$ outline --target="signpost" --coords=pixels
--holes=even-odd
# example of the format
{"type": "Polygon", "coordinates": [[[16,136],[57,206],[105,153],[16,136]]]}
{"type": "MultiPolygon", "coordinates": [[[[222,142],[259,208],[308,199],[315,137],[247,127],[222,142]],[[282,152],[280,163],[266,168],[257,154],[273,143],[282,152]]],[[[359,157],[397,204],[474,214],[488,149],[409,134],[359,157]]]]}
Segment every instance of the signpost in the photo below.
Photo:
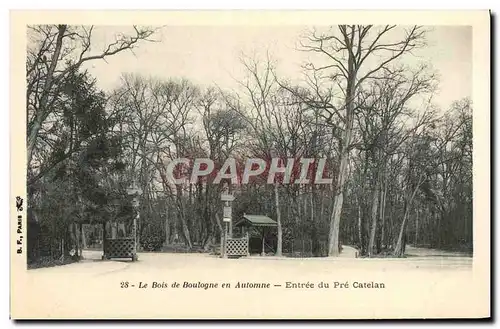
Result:
{"type": "Polygon", "coordinates": [[[224,206],[223,210],[223,214],[224,220],[225,222],[227,218],[228,220],[226,221],[231,221],[232,215],[232,207],[228,206],[224,206]]]}
{"type": "Polygon", "coordinates": [[[229,232],[229,238],[233,237],[232,236],[232,203],[234,200],[234,195],[230,194],[226,191],[221,192],[221,200],[224,204],[223,211],[223,222],[225,223],[225,227],[223,241],[221,248],[222,257],[225,258],[227,257],[227,248],[228,230],[229,232]]]}
{"type": "Polygon", "coordinates": [[[221,200],[223,201],[230,202],[234,201],[234,195],[230,194],[223,194],[225,193],[221,194],[221,200]]]}

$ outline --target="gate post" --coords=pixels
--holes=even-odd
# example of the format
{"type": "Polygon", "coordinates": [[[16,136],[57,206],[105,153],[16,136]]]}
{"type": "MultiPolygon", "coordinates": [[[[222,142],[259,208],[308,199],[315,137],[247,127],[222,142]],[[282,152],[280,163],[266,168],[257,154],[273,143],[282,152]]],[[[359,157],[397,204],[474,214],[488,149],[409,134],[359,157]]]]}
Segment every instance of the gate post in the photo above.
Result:
{"type": "Polygon", "coordinates": [[[227,222],[225,222],[224,233],[224,241],[223,254],[223,258],[227,258],[227,247],[228,243],[227,242],[228,238],[227,229],[227,222]]]}
{"type": "Polygon", "coordinates": [[[250,236],[247,230],[246,234],[247,248],[247,257],[250,256],[250,236]]]}
{"type": "Polygon", "coordinates": [[[223,258],[227,258],[227,244],[228,238],[232,238],[232,232],[228,233],[228,228],[232,231],[232,224],[231,226],[232,216],[232,202],[234,199],[234,195],[230,194],[227,187],[221,194],[221,201],[223,201],[223,218],[224,226],[223,243],[221,244],[222,256],[223,258]]]}

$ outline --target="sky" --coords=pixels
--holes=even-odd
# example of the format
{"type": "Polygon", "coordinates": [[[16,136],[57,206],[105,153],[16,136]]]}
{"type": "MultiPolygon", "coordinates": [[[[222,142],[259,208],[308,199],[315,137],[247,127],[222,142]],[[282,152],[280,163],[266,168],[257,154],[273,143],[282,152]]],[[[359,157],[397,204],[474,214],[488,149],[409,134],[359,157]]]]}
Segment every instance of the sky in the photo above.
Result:
{"type": "MultiPolygon", "coordinates": [[[[105,61],[92,61],[85,66],[97,78],[99,87],[108,92],[119,85],[121,73],[135,73],[162,78],[186,78],[199,85],[207,86],[215,83],[225,89],[238,89],[238,84],[245,76],[241,61],[241,55],[263,58],[268,51],[276,63],[278,72],[286,77],[295,78],[299,77],[302,71],[300,65],[309,59],[309,54],[297,50],[299,38],[311,27],[302,26],[165,26],[156,35],[157,42],[143,43],[132,53],[127,51],[109,58],[105,61]]],[[[472,28],[467,26],[431,26],[427,35],[427,46],[404,60],[412,66],[420,62],[430,63],[437,72],[440,80],[439,88],[433,99],[434,103],[443,109],[448,109],[452,102],[461,98],[472,96],[472,28]]],[[[108,41],[112,41],[116,33],[130,31],[130,27],[97,26],[93,38],[93,51],[100,51],[108,41]]]]}

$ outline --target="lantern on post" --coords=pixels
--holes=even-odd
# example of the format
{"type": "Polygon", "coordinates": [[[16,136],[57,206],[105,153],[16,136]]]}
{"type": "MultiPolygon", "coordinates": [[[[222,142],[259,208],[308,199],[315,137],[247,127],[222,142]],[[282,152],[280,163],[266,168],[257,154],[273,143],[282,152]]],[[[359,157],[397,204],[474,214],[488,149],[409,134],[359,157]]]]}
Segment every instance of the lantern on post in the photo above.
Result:
{"type": "Polygon", "coordinates": [[[140,212],[139,208],[140,204],[139,198],[142,194],[142,190],[136,185],[135,180],[127,189],[127,193],[128,195],[133,197],[132,201],[132,205],[136,213],[134,216],[133,224],[132,233],[134,240],[134,260],[137,260],[137,224],[138,220],[140,217],[140,212]]]}

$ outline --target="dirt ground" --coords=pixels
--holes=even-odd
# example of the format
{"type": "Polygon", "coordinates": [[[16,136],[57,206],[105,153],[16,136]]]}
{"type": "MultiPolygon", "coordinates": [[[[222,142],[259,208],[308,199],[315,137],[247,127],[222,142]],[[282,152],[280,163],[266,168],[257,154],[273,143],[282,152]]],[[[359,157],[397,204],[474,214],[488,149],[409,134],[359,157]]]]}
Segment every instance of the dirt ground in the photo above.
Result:
{"type": "MultiPolygon", "coordinates": [[[[355,259],[356,249],[345,245],[343,251],[338,258],[323,257],[319,258],[294,258],[267,256],[255,256],[224,260],[213,255],[196,253],[190,254],[160,253],[139,253],[139,261],[134,263],[127,260],[101,261],[102,251],[84,251],[85,260],[80,263],[63,266],[68,267],[96,269],[100,267],[104,270],[108,267],[113,267],[121,268],[117,271],[137,271],[147,268],[152,270],[159,269],[183,269],[188,270],[193,267],[202,267],[207,269],[221,269],[222,263],[229,268],[240,268],[262,266],[292,267],[305,265],[327,269],[338,266],[342,268],[337,270],[362,268],[371,269],[384,269],[405,270],[423,268],[444,270],[457,269],[467,270],[472,268],[472,257],[468,257],[459,253],[445,252],[429,249],[407,247],[407,253],[411,258],[398,259],[394,258],[355,259]]],[[[46,270],[64,271],[63,267],[54,267],[46,270]]]]}

